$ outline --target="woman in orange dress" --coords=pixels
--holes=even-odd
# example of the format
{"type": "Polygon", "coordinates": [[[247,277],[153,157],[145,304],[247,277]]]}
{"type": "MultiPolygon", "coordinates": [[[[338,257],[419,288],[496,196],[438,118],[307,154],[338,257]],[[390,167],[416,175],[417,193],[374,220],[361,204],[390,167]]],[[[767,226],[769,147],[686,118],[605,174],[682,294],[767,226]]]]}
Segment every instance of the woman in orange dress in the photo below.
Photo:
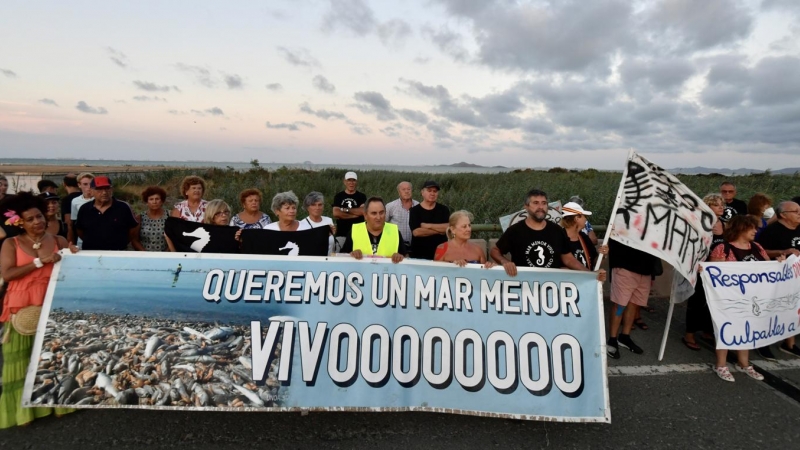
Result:
{"type": "MultiPolygon", "coordinates": [[[[4,342],[2,349],[4,362],[2,371],[3,389],[0,398],[0,429],[29,423],[36,418],[47,416],[54,411],[50,408],[21,408],[23,386],[36,335],[20,335],[10,321],[13,314],[28,306],[42,306],[54,264],[62,259],[58,251],[69,246],[65,238],[47,233],[46,204],[42,199],[29,193],[21,193],[5,206],[9,208],[4,217],[6,224],[21,227],[21,235],[5,240],[0,249],[0,268],[3,278],[8,285],[4,300],[0,321],[5,323],[4,342]]],[[[72,410],[56,408],[56,415],[64,414],[72,410]]],[[[77,252],[77,247],[69,245],[71,252],[77,252]]]]}

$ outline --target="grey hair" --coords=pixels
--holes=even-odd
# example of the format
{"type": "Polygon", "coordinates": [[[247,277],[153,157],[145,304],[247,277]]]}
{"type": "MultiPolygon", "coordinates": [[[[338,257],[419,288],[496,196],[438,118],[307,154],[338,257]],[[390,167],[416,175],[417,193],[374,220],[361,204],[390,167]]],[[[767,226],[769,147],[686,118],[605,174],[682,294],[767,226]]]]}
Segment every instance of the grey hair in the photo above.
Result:
{"type": "Polygon", "coordinates": [[[279,211],[284,204],[289,204],[298,205],[298,199],[296,195],[291,191],[277,193],[273,198],[271,207],[273,211],[279,211]]]}
{"type": "Polygon", "coordinates": [[[572,202],[576,203],[583,208],[585,207],[585,204],[583,199],[579,196],[576,195],[569,198],[568,202],[572,202]]]}
{"type": "Polygon", "coordinates": [[[303,206],[306,208],[318,202],[324,202],[324,197],[322,193],[316,191],[312,191],[306,195],[304,199],[303,206]]]}

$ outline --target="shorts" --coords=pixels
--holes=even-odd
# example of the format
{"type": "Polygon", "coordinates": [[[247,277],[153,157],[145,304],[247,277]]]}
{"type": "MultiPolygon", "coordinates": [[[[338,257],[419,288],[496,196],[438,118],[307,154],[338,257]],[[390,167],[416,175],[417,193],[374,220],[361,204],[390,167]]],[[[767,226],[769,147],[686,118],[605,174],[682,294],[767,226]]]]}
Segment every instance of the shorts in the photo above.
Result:
{"type": "Polygon", "coordinates": [[[611,301],[623,307],[627,306],[629,302],[646,308],[651,287],[651,276],[638,274],[625,269],[617,268],[612,268],[611,297],[611,301]]]}

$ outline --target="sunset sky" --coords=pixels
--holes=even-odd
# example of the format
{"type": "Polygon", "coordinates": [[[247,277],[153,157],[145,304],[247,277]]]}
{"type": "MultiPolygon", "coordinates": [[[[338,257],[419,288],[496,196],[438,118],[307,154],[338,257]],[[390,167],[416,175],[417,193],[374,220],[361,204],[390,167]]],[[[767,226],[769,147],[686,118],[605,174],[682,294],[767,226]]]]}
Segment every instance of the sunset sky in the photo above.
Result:
{"type": "Polygon", "coordinates": [[[619,168],[630,147],[666,167],[784,168],[800,166],[800,0],[675,0],[513,1],[427,0],[398,2],[358,0],[314,1],[131,1],[5,1],[0,9],[0,157],[247,161],[296,163],[307,160],[324,164],[446,164],[462,161],[484,165],[619,168]]]}

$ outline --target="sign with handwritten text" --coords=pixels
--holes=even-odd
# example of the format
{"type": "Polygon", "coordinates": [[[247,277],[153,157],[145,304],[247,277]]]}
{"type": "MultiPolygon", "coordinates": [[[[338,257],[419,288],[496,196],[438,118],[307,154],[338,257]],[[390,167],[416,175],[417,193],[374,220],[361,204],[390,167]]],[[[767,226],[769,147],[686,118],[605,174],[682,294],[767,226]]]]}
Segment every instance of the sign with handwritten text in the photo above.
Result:
{"type": "Polygon", "coordinates": [[[792,256],[785,261],[747,262],[715,262],[703,263],[702,278],[708,304],[714,324],[717,345],[717,349],[755,349],[777,342],[797,334],[800,329],[800,258],[792,256]]]}
{"type": "Polygon", "coordinates": [[[620,189],[618,206],[614,216],[610,237],[623,244],[651,254],[670,264],[694,286],[697,275],[697,266],[709,255],[712,239],[712,228],[716,219],[711,209],[693,192],[674,176],[636,153],[632,153],[623,176],[620,189]]]}

